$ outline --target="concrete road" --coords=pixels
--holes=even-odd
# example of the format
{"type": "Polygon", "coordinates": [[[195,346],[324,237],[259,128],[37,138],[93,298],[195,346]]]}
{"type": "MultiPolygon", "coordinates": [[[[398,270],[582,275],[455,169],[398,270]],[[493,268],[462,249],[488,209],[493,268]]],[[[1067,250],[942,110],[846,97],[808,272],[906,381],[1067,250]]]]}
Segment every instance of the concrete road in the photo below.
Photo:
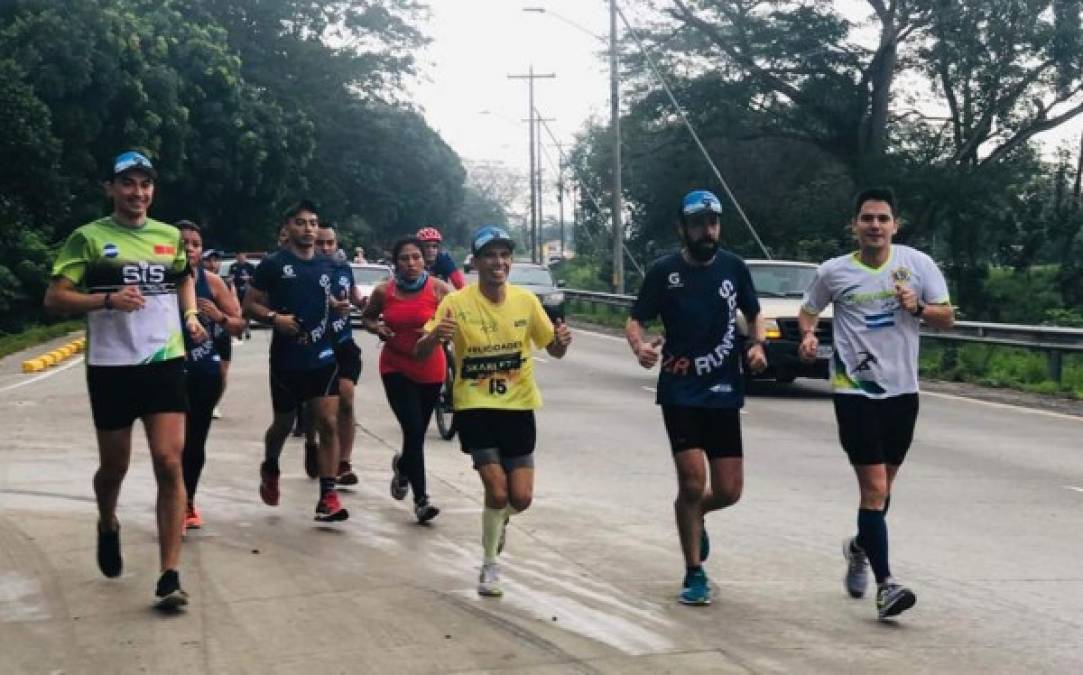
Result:
{"type": "Polygon", "coordinates": [[[343,524],[324,528],[311,521],[317,487],[302,474],[300,441],[290,440],[284,460],[282,505],[268,508],[256,496],[262,432],[270,417],[266,369],[266,331],[237,349],[222,418],[213,428],[199,501],[208,525],[186,538],[181,577],[193,603],[181,616],[162,616],[149,609],[157,569],[153,482],[145,445],[140,439],[121,500],[126,573],[116,581],[102,578],[94,563],[94,511],[90,478],[97,464],[81,363],[37,379],[16,373],[18,354],[0,365],[0,673],[68,673],[645,672],[1083,672],[1083,419],[924,394],[916,441],[894,496],[890,520],[894,572],[918,592],[918,606],[893,623],[876,622],[873,599],[853,601],[843,592],[840,542],[853,528],[857,498],[853,478],[836,440],[830,400],[822,383],[757,389],[744,414],[747,476],[745,496],[737,506],[707,519],[714,549],[707,568],[716,589],[712,607],[686,608],[674,602],[683,571],[671,515],[675,481],[660,416],[653,402],[654,374],[638,368],[619,339],[581,332],[563,362],[539,356],[537,368],[547,405],[539,415],[538,481],[534,508],[512,521],[504,559],[507,581],[504,599],[481,599],[474,592],[479,555],[480,487],[465,455],[431,431],[427,452],[432,498],[444,511],[429,527],[418,526],[406,506],[388,496],[389,459],[400,438],[376,375],[377,346],[365,335],[365,373],[358,393],[360,486],[343,497],[353,516],[343,524]]]}

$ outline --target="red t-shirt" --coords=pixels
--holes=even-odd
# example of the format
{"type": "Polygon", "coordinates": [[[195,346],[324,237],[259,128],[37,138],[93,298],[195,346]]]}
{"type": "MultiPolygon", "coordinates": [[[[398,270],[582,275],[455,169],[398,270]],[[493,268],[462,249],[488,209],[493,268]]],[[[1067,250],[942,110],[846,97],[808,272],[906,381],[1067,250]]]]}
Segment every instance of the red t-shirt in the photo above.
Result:
{"type": "Polygon", "coordinates": [[[403,298],[396,289],[394,280],[388,281],[382,314],[385,322],[394,333],[393,337],[385,342],[381,351],[379,366],[379,374],[399,373],[418,383],[442,383],[445,377],[446,365],[444,351],[439,348],[433,350],[427,358],[419,360],[414,357],[414,347],[421,336],[423,327],[435,314],[438,304],[434,288],[434,279],[430,277],[420,291],[403,298]]]}

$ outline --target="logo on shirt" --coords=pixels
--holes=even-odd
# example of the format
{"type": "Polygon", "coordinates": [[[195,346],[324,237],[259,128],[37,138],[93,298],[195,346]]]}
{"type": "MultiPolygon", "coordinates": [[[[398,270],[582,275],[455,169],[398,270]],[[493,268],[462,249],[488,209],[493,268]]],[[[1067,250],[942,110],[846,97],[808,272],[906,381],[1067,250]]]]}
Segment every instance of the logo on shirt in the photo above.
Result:
{"type": "Polygon", "coordinates": [[[669,274],[667,280],[667,289],[683,288],[683,283],[680,277],[679,272],[674,271],[669,274]]]}
{"type": "Polygon", "coordinates": [[[331,283],[330,278],[327,274],[322,274],[319,280],[319,285],[326,290],[330,288],[331,283]]]}
{"type": "Polygon", "coordinates": [[[282,273],[282,278],[296,278],[296,274],[292,266],[288,264],[283,266],[282,273]]]}
{"type": "Polygon", "coordinates": [[[909,282],[912,277],[911,271],[905,267],[899,267],[894,270],[891,277],[897,282],[909,282]]]}
{"type": "Polygon", "coordinates": [[[166,245],[156,244],[153,248],[154,254],[159,255],[174,255],[176,252],[176,248],[171,245],[166,245]]]}
{"type": "Polygon", "coordinates": [[[519,328],[526,327],[527,325],[527,320],[525,319],[519,319],[514,322],[514,327],[519,328]]]}
{"type": "Polygon", "coordinates": [[[114,244],[110,243],[106,243],[103,247],[102,251],[103,257],[112,259],[117,257],[119,252],[118,247],[114,244]]]}
{"type": "Polygon", "coordinates": [[[158,264],[152,264],[142,261],[137,264],[127,264],[122,267],[122,276],[124,284],[161,284],[165,279],[165,266],[158,264]]]}

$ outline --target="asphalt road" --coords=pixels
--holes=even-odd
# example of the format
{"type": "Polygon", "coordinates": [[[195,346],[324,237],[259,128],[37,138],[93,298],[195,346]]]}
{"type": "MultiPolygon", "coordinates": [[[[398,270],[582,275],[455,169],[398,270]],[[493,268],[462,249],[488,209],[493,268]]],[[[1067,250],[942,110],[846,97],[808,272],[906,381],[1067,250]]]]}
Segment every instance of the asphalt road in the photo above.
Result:
{"type": "Polygon", "coordinates": [[[706,568],[716,588],[712,607],[691,609],[674,602],[683,571],[671,515],[675,480],[659,413],[653,403],[654,374],[638,368],[619,339],[579,331],[565,360],[540,356],[537,369],[547,406],[540,412],[536,505],[512,521],[505,553],[506,594],[502,599],[480,599],[474,591],[480,555],[480,485],[459,447],[430,433],[427,453],[432,498],[444,511],[428,528],[416,525],[409,509],[388,496],[389,460],[400,438],[376,375],[376,344],[365,335],[365,371],[358,395],[360,487],[343,497],[353,516],[344,524],[320,527],[311,520],[317,487],[302,474],[300,441],[291,440],[285,456],[282,505],[266,508],[256,495],[262,432],[271,414],[266,382],[266,331],[237,349],[222,419],[212,429],[199,503],[208,525],[186,538],[181,577],[193,603],[181,616],[162,616],[149,609],[157,568],[151,469],[141,437],[121,499],[126,573],[114,581],[100,576],[94,562],[94,508],[90,482],[97,456],[80,362],[37,379],[15,372],[20,354],[0,362],[0,667],[0,673],[600,672],[1083,672],[1083,419],[924,393],[916,440],[892,500],[891,525],[893,571],[918,593],[918,605],[893,623],[876,622],[873,599],[853,601],[843,592],[840,542],[853,528],[857,498],[852,474],[838,445],[825,384],[758,387],[744,414],[747,486],[741,503],[707,519],[714,550],[706,568]]]}

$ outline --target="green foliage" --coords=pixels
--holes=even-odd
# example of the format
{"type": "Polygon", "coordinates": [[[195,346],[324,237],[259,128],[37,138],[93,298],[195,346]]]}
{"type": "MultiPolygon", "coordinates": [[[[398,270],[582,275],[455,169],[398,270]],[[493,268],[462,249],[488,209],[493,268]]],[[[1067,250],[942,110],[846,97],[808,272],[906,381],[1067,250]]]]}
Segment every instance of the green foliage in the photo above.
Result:
{"type": "Polygon", "coordinates": [[[0,358],[49,341],[55,338],[83,329],[85,324],[81,321],[66,321],[43,326],[32,326],[15,333],[8,334],[0,331],[0,358]]]}
{"type": "Polygon", "coordinates": [[[598,263],[586,256],[578,255],[576,257],[553,265],[550,268],[555,279],[564,282],[566,287],[573,289],[606,292],[610,290],[608,283],[601,277],[598,263]]]}
{"type": "Polygon", "coordinates": [[[1062,380],[1059,385],[1049,378],[1049,368],[1046,354],[1028,350],[976,344],[953,345],[935,341],[923,341],[920,359],[920,371],[922,376],[953,381],[974,383],[986,386],[1015,389],[1037,393],[1066,395],[1083,400],[1083,355],[1064,355],[1062,366],[1062,380]]]}

